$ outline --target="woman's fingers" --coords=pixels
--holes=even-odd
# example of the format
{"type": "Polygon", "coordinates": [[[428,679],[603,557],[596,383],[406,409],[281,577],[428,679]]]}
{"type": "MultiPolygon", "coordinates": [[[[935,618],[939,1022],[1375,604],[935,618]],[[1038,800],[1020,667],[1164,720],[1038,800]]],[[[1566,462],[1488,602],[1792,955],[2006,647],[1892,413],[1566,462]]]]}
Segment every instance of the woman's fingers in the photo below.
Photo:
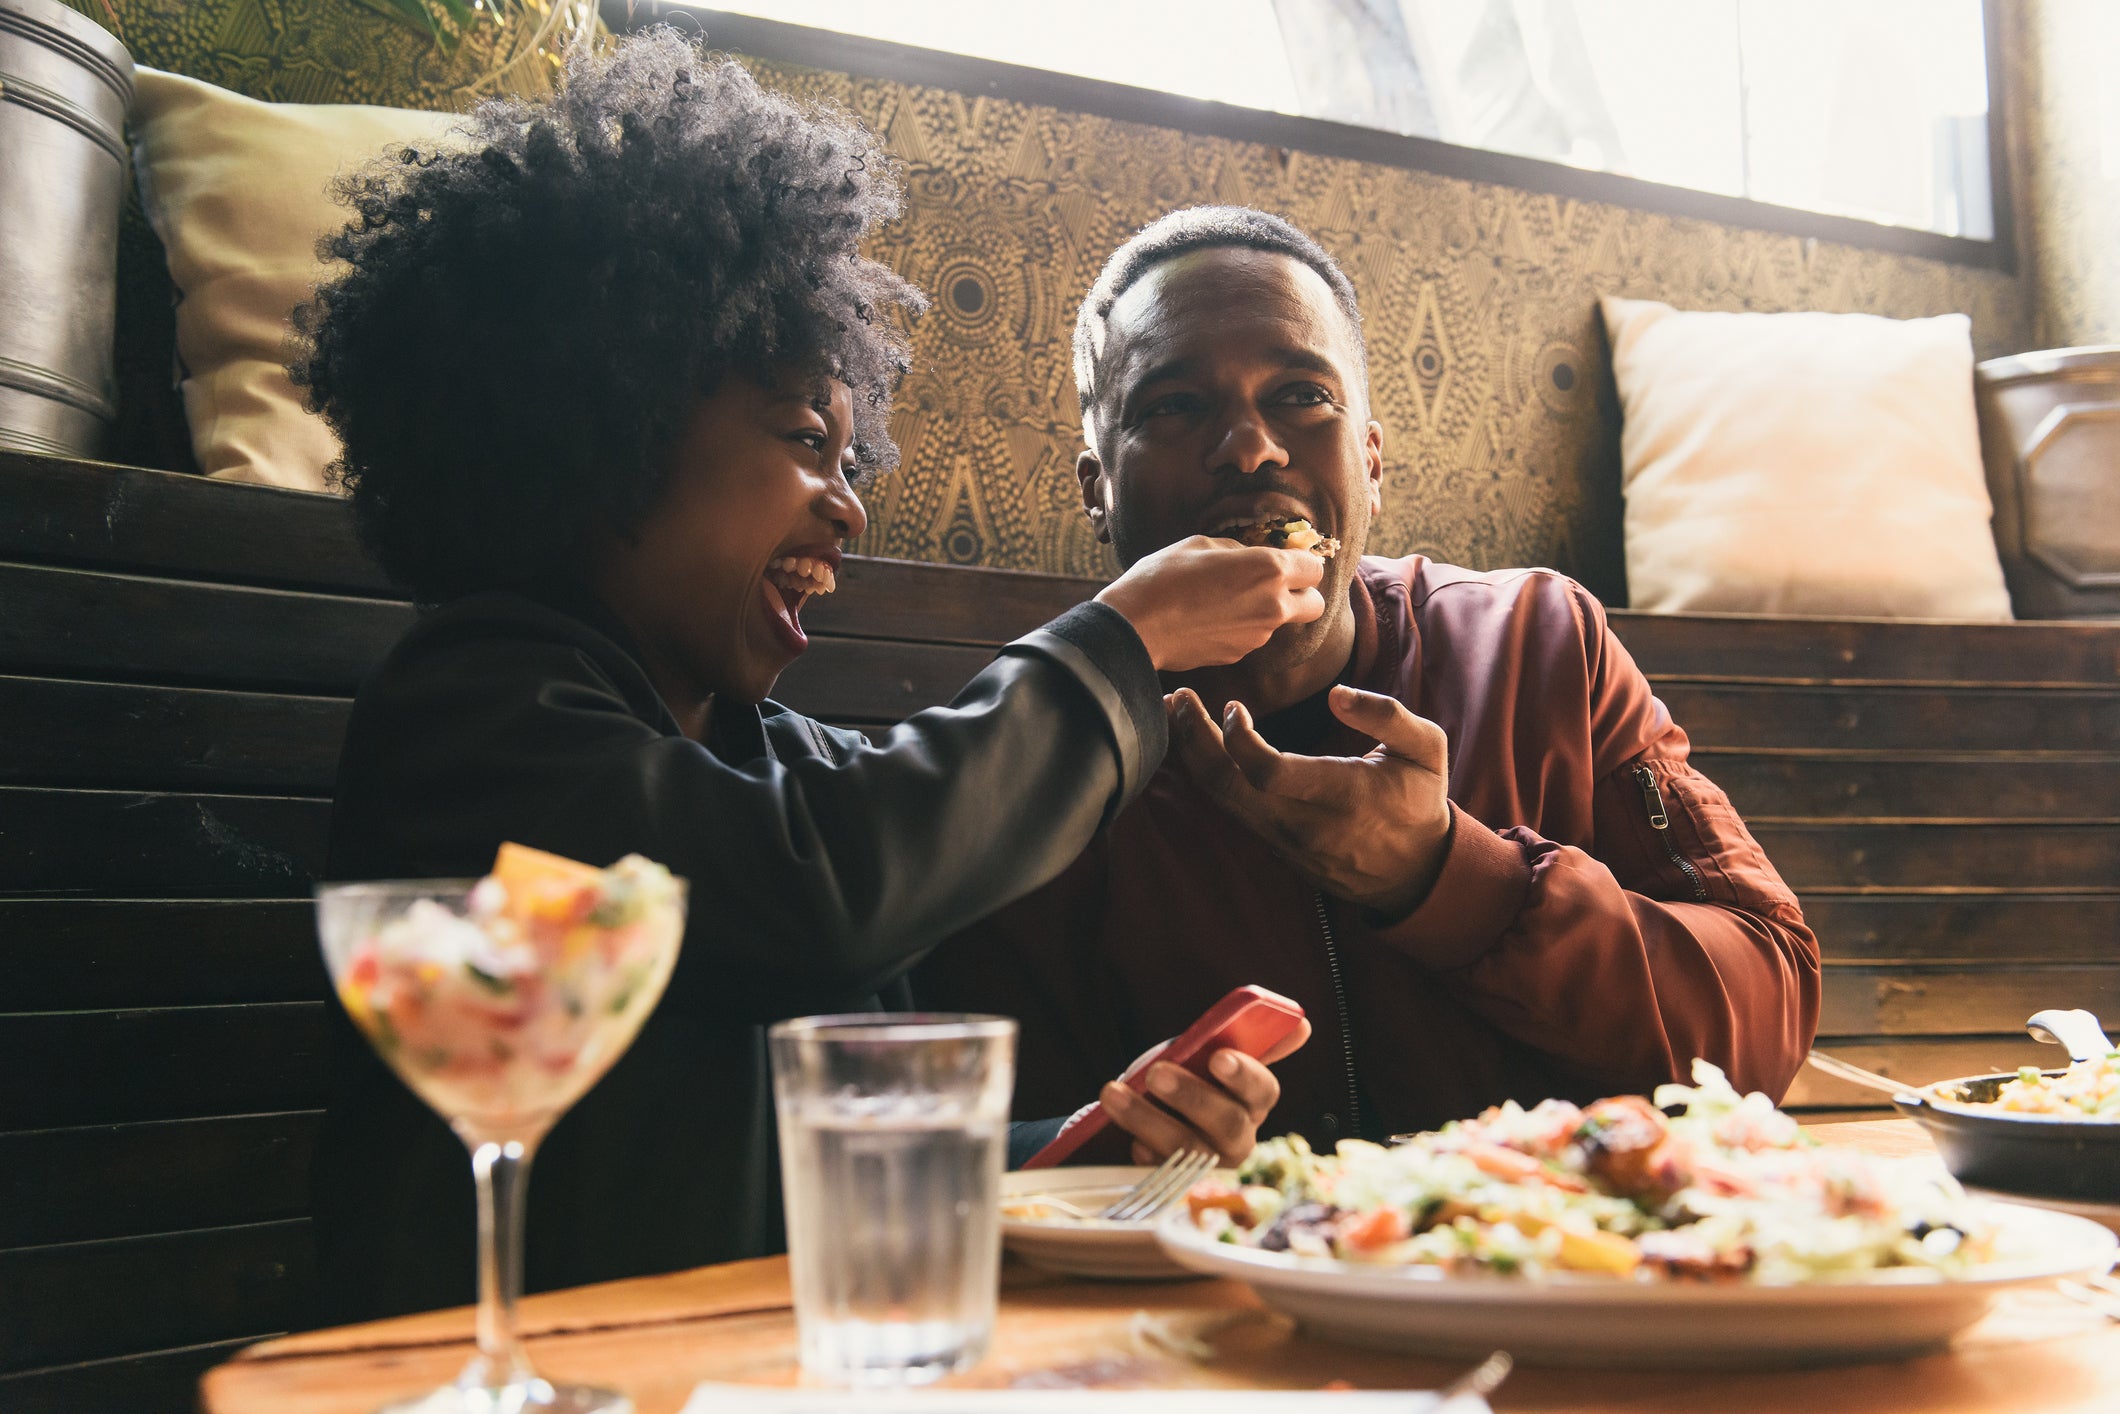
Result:
{"type": "Polygon", "coordinates": [[[1324,563],[1310,553],[1238,545],[1196,535],[1139,559],[1095,597],[1130,621],[1158,670],[1175,672],[1234,662],[1258,648],[1283,624],[1315,620],[1326,611],[1320,587],[1324,563]]]}

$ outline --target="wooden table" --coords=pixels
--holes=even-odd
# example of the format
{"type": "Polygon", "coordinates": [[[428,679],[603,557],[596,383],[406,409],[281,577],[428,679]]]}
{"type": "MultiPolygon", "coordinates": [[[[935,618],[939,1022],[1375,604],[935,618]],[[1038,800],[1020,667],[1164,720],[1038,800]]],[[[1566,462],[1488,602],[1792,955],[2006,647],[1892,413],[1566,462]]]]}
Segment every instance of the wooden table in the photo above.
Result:
{"type": "MultiPolygon", "coordinates": [[[[1500,1414],[1749,1414],[1799,1409],[1825,1414],[1893,1414],[1956,1409],[2047,1414],[2111,1414],[2120,1408],[2120,1325],[2050,1291],[2013,1292],[1948,1351],[1913,1360],[1770,1374],[1595,1372],[1520,1367],[1492,1402],[1500,1414]]],[[[1460,1371],[1463,1365],[1360,1351],[1307,1338],[1239,1284],[1215,1279],[1151,1284],[1107,1284],[1053,1279],[1010,1265],[993,1351],[959,1383],[982,1386],[1315,1388],[1335,1379],[1363,1388],[1433,1388],[1460,1371]],[[1197,1338],[1213,1351],[1206,1360],[1173,1352],[1187,1342],[1153,1338],[1156,1333],[1197,1338]],[[1139,1331],[1143,1311],[1150,1313],[1151,1335],[1139,1331]]],[[[547,1293],[524,1301],[524,1326],[539,1369],[552,1378],[626,1388],[643,1414],[675,1414],[699,1380],[785,1385],[796,1383],[795,1335],[785,1260],[772,1258],[547,1293]]],[[[448,1382],[469,1356],[472,1314],[466,1308],[299,1335],[254,1346],[205,1376],[201,1399],[207,1414],[369,1414],[381,1404],[448,1382]]],[[[1931,1154],[1917,1125],[1896,1120],[1815,1126],[1821,1140],[1888,1154],[1931,1154]]]]}

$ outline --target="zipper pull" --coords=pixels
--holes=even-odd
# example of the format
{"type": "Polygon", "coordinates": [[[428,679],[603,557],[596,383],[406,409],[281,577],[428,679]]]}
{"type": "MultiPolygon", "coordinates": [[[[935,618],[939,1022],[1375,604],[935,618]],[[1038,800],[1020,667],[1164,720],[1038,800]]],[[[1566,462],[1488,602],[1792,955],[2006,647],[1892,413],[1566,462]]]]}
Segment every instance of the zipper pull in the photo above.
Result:
{"type": "Polygon", "coordinates": [[[1679,852],[1669,830],[1670,822],[1664,798],[1651,769],[1644,763],[1637,763],[1632,770],[1641,790],[1648,815],[1648,823],[1662,842],[1667,856],[1685,878],[1696,901],[1706,903],[1709,899],[1707,887],[1697,868],[1679,852]]]}
{"type": "Polygon", "coordinates": [[[1669,821],[1664,800],[1651,769],[1646,764],[1638,763],[1633,767],[1633,773],[1641,789],[1649,814],[1650,827],[1660,832],[1668,829],[1669,821]]]}

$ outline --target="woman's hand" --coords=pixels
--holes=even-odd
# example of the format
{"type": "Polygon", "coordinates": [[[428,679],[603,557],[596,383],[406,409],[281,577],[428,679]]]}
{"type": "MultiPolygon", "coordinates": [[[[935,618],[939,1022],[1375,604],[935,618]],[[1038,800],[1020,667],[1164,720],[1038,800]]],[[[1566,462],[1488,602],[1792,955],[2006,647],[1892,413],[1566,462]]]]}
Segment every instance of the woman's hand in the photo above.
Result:
{"type": "Polygon", "coordinates": [[[1213,1151],[1223,1164],[1234,1166],[1248,1157],[1257,1140],[1257,1130],[1279,1099],[1280,1085],[1267,1066],[1299,1048],[1312,1034],[1306,1019],[1261,1061],[1229,1048],[1214,1053],[1208,1068],[1212,1079],[1204,1079],[1167,1061],[1152,1064],[1147,1071],[1147,1098],[1115,1081],[1106,1084],[1098,1098],[1113,1121],[1133,1137],[1132,1157],[1137,1164],[1153,1164],[1182,1149],[1213,1151]]]}
{"type": "Polygon", "coordinates": [[[1314,621],[1325,612],[1320,586],[1326,563],[1311,552],[1240,546],[1231,540],[1195,535],[1141,559],[1095,597],[1129,619],[1159,671],[1176,672],[1234,663],[1260,647],[1284,624],[1314,621]]]}

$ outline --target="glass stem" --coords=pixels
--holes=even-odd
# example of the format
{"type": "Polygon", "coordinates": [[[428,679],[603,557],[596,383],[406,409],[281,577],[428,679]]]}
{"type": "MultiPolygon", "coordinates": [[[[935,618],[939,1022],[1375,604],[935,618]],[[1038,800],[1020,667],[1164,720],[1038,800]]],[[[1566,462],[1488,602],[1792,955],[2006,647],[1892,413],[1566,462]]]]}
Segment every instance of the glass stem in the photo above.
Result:
{"type": "Polygon", "coordinates": [[[496,1388],[536,1379],[519,1335],[517,1307],[523,1284],[524,1215],[529,1166],[538,1141],[531,1139],[480,1140],[471,1144],[478,1210],[478,1303],[476,1329],[478,1352],[460,1383],[475,1387],[496,1388]]]}

